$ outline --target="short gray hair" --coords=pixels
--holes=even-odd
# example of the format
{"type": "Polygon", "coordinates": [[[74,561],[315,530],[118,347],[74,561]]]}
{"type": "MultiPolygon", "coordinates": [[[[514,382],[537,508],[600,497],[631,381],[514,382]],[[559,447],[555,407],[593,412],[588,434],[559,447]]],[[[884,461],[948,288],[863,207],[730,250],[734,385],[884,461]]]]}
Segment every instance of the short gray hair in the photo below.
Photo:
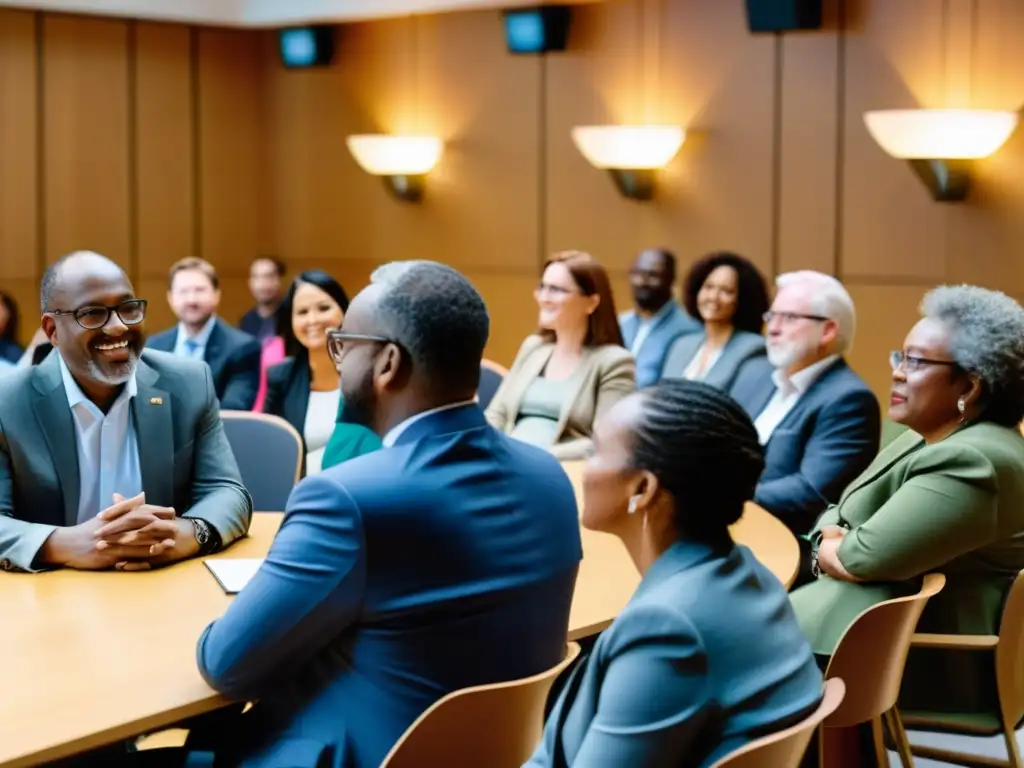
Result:
{"type": "Polygon", "coordinates": [[[812,311],[816,314],[829,319],[837,324],[837,350],[839,354],[846,354],[852,349],[856,328],[856,313],[853,299],[840,281],[831,275],[811,270],[800,270],[779,275],[776,280],[776,286],[780,289],[788,285],[804,283],[814,287],[811,297],[812,311]]]}
{"type": "Polygon", "coordinates": [[[376,310],[377,319],[386,327],[390,337],[401,345],[412,359],[414,369],[420,369],[430,387],[439,393],[446,389],[475,391],[479,382],[481,358],[489,336],[489,316],[483,299],[466,277],[451,267],[432,261],[419,260],[389,263],[375,270],[370,281],[380,289],[376,310]]]}
{"type": "Polygon", "coordinates": [[[960,368],[979,377],[983,383],[985,418],[1005,426],[1016,426],[1024,417],[1024,310],[1018,302],[1001,292],[970,285],[940,286],[926,294],[921,303],[921,314],[942,324],[949,333],[949,354],[960,368]]]}

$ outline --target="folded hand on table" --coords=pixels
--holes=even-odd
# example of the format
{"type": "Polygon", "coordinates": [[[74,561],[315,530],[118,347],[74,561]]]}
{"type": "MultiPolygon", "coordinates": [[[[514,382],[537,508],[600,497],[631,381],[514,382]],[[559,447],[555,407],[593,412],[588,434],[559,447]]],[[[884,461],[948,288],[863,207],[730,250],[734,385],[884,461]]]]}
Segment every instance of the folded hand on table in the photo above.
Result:
{"type": "Polygon", "coordinates": [[[45,564],[88,570],[115,568],[119,570],[144,570],[192,556],[199,550],[190,520],[176,517],[174,508],[147,505],[144,493],[129,499],[114,493],[114,503],[92,519],[76,526],[56,529],[44,544],[40,552],[40,560],[45,564]]]}

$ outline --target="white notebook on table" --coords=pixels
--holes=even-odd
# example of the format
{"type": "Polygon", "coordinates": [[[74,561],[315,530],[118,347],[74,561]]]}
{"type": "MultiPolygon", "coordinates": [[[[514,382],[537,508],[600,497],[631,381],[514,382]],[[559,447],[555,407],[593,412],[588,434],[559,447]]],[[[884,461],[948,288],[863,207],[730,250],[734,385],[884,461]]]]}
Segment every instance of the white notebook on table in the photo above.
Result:
{"type": "Polygon", "coordinates": [[[217,558],[204,560],[205,564],[226,594],[236,594],[241,591],[256,573],[264,561],[264,558],[217,558]]]}

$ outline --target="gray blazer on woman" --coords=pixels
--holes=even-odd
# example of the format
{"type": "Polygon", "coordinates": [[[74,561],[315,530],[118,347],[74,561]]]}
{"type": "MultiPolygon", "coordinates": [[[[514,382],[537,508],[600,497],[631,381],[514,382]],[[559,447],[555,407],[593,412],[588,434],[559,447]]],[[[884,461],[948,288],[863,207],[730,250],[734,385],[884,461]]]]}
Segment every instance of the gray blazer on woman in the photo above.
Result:
{"type": "Polygon", "coordinates": [[[709,766],[724,755],[754,739],[795,723],[817,706],[822,694],[822,675],[815,662],[809,644],[799,627],[783,586],[745,547],[714,548],[706,544],[678,541],[651,566],[626,608],[598,639],[589,658],[574,669],[548,719],[542,741],[525,768],[604,768],[608,766],[669,766],[687,768],[709,766]]]}
{"type": "MultiPolygon", "coordinates": [[[[704,376],[703,382],[728,392],[742,366],[748,361],[765,356],[765,342],[763,336],[745,331],[735,330],[718,358],[704,376]]],[[[661,375],[662,379],[681,379],[686,369],[698,352],[705,340],[705,333],[691,333],[679,338],[672,344],[667,353],[661,375]]]]}

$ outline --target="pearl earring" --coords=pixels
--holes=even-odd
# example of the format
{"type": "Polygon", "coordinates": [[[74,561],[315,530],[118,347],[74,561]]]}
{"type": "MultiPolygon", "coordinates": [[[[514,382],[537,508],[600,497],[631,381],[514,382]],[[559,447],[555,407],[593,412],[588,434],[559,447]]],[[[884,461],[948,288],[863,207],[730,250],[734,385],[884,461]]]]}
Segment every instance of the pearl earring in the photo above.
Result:
{"type": "Polygon", "coordinates": [[[957,407],[959,412],[963,417],[966,407],[966,403],[965,399],[962,395],[957,402],[957,407]]]}
{"type": "Polygon", "coordinates": [[[633,514],[636,512],[639,500],[639,496],[635,495],[630,498],[627,509],[627,514],[633,514]]]}

